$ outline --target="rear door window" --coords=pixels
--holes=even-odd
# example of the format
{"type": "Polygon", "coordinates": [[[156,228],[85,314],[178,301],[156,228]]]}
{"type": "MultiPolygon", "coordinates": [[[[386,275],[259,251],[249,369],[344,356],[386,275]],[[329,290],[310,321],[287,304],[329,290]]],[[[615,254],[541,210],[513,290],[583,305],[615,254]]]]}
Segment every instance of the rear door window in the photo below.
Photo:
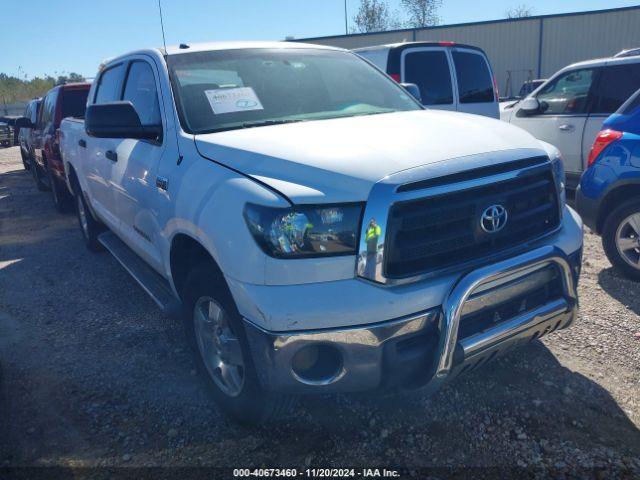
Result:
{"type": "Polygon", "coordinates": [[[408,51],[404,58],[404,82],[416,84],[420,90],[423,105],[441,105],[453,103],[453,92],[451,80],[451,72],[448,59],[444,50],[427,50],[419,51],[408,51]]]}
{"type": "Polygon", "coordinates": [[[458,87],[459,99],[459,103],[481,103],[494,102],[495,100],[492,77],[489,69],[488,64],[483,55],[471,52],[454,50],[452,56],[455,68],[458,87]]]}
{"type": "Polygon", "coordinates": [[[98,85],[94,101],[97,104],[121,100],[122,85],[124,73],[124,64],[119,64],[115,66],[103,71],[100,76],[98,85]]]}
{"type": "Polygon", "coordinates": [[[70,90],[64,90],[62,98],[62,118],[70,117],[83,118],[85,113],[88,94],[88,89],[72,89],[70,90]]]}
{"type": "Polygon", "coordinates": [[[151,67],[147,62],[141,61],[133,61],[130,66],[124,91],[123,100],[129,100],[133,105],[140,118],[142,125],[160,125],[161,121],[155,77],[151,67]]]}
{"type": "Polygon", "coordinates": [[[577,115],[586,113],[589,101],[596,70],[591,68],[567,71],[550,82],[536,95],[540,105],[541,114],[548,115],[577,115]]]}
{"type": "Polygon", "coordinates": [[[591,113],[600,114],[610,114],[618,110],[623,103],[637,90],[640,88],[640,63],[629,63],[604,67],[602,71],[595,93],[594,106],[591,113]]]}

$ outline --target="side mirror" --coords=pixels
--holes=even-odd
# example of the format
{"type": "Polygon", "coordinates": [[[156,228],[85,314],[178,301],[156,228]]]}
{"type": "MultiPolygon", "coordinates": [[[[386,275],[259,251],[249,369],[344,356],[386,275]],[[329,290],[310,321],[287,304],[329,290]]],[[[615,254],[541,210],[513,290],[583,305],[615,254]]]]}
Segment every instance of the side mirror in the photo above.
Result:
{"type": "Polygon", "coordinates": [[[11,122],[15,128],[19,129],[24,128],[34,128],[35,126],[28,117],[18,117],[12,122],[11,122]]]}
{"type": "Polygon", "coordinates": [[[88,106],[85,115],[85,130],[89,136],[101,138],[118,138],[149,139],[147,140],[158,139],[161,135],[162,130],[160,125],[142,126],[138,113],[130,101],[119,101],[100,104],[93,104],[88,106]]]}
{"type": "Polygon", "coordinates": [[[421,93],[419,88],[416,84],[412,83],[401,83],[400,85],[410,94],[417,100],[422,103],[421,93]]]}
{"type": "Polygon", "coordinates": [[[534,97],[527,97],[520,102],[520,110],[527,114],[534,114],[540,112],[540,104],[538,100],[534,97]]]}

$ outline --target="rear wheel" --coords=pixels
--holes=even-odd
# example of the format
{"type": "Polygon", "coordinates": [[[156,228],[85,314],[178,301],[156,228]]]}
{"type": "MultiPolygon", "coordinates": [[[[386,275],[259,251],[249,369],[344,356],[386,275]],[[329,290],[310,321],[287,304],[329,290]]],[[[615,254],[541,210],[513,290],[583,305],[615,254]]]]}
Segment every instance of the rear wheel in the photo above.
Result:
{"type": "Polygon", "coordinates": [[[603,245],[606,254],[611,263],[625,276],[636,281],[640,281],[640,200],[634,200],[620,206],[613,211],[605,221],[602,237],[603,245]]]}
{"type": "Polygon", "coordinates": [[[243,423],[261,423],[277,418],[289,411],[293,401],[293,397],[266,391],[260,385],[250,352],[241,318],[224,280],[213,274],[215,270],[213,266],[205,263],[197,266],[190,273],[185,284],[184,321],[186,334],[194,353],[198,370],[204,378],[215,400],[224,411],[236,420],[243,423]]]}
{"type": "Polygon", "coordinates": [[[104,248],[97,238],[99,234],[103,232],[105,228],[101,223],[94,219],[81,190],[78,189],[76,196],[77,216],[85,244],[90,251],[95,252],[102,251],[104,248]]]}

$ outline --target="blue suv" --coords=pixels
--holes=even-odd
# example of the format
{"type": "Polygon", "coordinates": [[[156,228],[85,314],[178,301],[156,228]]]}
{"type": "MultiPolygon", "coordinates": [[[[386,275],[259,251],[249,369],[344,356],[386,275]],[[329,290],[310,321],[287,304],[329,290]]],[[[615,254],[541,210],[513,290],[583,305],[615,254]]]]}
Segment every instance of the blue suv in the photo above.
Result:
{"type": "Polygon", "coordinates": [[[584,172],[576,194],[576,206],[585,224],[602,237],[604,250],[611,263],[627,277],[640,281],[640,89],[626,101],[617,112],[607,118],[591,149],[588,161],[588,169],[584,172]]]}

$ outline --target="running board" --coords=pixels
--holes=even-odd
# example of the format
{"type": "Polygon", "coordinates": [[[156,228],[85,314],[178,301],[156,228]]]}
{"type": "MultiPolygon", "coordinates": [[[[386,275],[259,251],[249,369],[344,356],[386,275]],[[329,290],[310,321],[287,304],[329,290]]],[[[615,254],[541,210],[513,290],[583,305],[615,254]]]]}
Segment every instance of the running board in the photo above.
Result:
{"type": "Polygon", "coordinates": [[[174,295],[168,282],[149,266],[134,252],[111,231],[107,231],[98,236],[98,240],[114,257],[155,302],[165,314],[172,316],[176,315],[180,312],[181,306],[180,302],[174,295]]]}

